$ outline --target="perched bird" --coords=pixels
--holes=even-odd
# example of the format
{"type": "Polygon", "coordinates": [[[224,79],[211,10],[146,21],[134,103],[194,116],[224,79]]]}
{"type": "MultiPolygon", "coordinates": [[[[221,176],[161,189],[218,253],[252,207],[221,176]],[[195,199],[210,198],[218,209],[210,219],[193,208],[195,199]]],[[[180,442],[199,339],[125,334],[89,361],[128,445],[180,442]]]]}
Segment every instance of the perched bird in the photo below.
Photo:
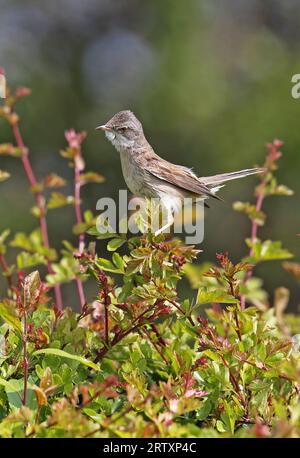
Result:
{"type": "MultiPolygon", "coordinates": [[[[199,177],[189,168],[171,163],[157,155],[145,137],[142,124],[130,110],[117,112],[106,124],[99,126],[95,129],[104,131],[106,136],[120,154],[123,176],[130,191],[137,196],[151,198],[159,198],[168,211],[176,211],[180,206],[184,198],[191,197],[196,199],[219,198],[215,193],[228,181],[263,172],[263,168],[255,168],[203,177],[199,177]]],[[[160,232],[171,224],[167,224],[160,232]]]]}

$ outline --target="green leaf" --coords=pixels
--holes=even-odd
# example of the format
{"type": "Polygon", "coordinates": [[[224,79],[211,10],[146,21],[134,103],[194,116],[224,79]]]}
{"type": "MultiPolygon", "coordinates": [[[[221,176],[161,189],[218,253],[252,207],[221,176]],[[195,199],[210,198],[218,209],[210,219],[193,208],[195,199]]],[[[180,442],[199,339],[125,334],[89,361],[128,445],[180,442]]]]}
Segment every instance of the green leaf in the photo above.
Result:
{"type": "Polygon", "coordinates": [[[124,262],[122,257],[117,253],[113,253],[112,260],[115,266],[123,272],[124,272],[124,262]]]}
{"type": "Polygon", "coordinates": [[[52,265],[53,273],[46,275],[46,279],[48,283],[52,285],[62,283],[67,283],[75,279],[80,273],[78,261],[72,257],[63,257],[59,263],[53,263],[52,265]]]}
{"type": "Polygon", "coordinates": [[[84,233],[88,231],[89,225],[86,223],[78,223],[73,226],[72,231],[74,235],[79,235],[84,233]]]}
{"type": "Polygon", "coordinates": [[[294,194],[293,190],[284,185],[280,184],[277,183],[277,179],[273,176],[272,178],[265,188],[264,193],[265,191],[265,195],[269,195],[286,196],[290,196],[294,194]]]}
{"type": "Polygon", "coordinates": [[[7,303],[5,302],[1,302],[0,305],[0,315],[5,322],[6,322],[10,325],[18,332],[22,335],[22,326],[21,321],[17,315],[15,309],[7,303]]]}
{"type": "Polygon", "coordinates": [[[16,259],[17,263],[18,269],[23,269],[33,267],[37,265],[42,265],[40,264],[46,265],[47,261],[44,256],[38,253],[32,254],[31,254],[27,252],[23,251],[22,252],[18,254],[16,259]]]}
{"type": "Polygon", "coordinates": [[[10,231],[9,229],[5,229],[0,235],[0,254],[5,254],[6,252],[6,246],[5,244],[6,240],[10,233],[10,231]]]}
{"type": "MultiPolygon", "coordinates": [[[[40,229],[38,228],[32,232],[28,235],[22,232],[18,232],[10,243],[11,246],[20,248],[33,254],[33,258],[36,261],[37,261],[35,257],[37,254],[41,256],[47,257],[51,261],[55,261],[57,257],[56,250],[48,248],[44,246],[40,229]]],[[[34,263],[36,264],[40,263],[45,263],[45,259],[44,262],[40,257],[40,261],[34,263]]],[[[30,263],[32,265],[32,259],[30,263]]]]}
{"type": "Polygon", "coordinates": [[[15,147],[10,143],[4,143],[0,144],[0,155],[7,155],[15,157],[21,157],[23,153],[23,152],[22,148],[16,147],[15,147]]]}
{"type": "Polygon", "coordinates": [[[272,195],[285,196],[290,196],[294,194],[294,191],[287,187],[288,186],[282,185],[277,185],[277,187],[273,190],[272,195]]]}
{"type": "Polygon", "coordinates": [[[20,391],[15,387],[15,385],[9,381],[6,380],[0,377],[0,385],[7,389],[11,392],[16,392],[20,391]]]}
{"type": "Polygon", "coordinates": [[[236,211],[242,212],[246,214],[249,218],[250,220],[254,221],[260,226],[264,225],[266,218],[266,214],[261,211],[257,210],[255,205],[248,202],[244,202],[238,201],[233,204],[233,209],[236,211]]]}
{"type": "Polygon", "coordinates": [[[213,302],[222,303],[238,303],[238,299],[235,298],[231,295],[227,294],[221,290],[211,290],[207,288],[202,288],[198,290],[197,300],[197,304],[200,305],[213,302]]]}
{"type": "Polygon", "coordinates": [[[91,172],[82,173],[80,176],[80,181],[82,185],[86,184],[87,183],[102,183],[105,181],[105,177],[95,172],[89,171],[91,172]]]}
{"type": "Polygon", "coordinates": [[[272,389],[272,381],[270,380],[264,379],[266,380],[253,380],[249,385],[249,389],[251,390],[252,394],[252,402],[253,404],[258,410],[261,414],[264,414],[268,404],[268,396],[272,389]]]}
{"type": "Polygon", "coordinates": [[[226,432],[226,430],[224,424],[221,420],[217,420],[216,425],[216,429],[217,427],[218,432],[222,433],[226,432]]]}
{"type": "Polygon", "coordinates": [[[6,171],[4,171],[0,169],[0,182],[6,181],[10,176],[10,173],[6,171]]]}
{"type": "Polygon", "coordinates": [[[107,231],[103,232],[99,232],[96,226],[93,227],[86,231],[89,235],[97,237],[97,239],[102,240],[103,240],[116,237],[119,234],[115,233],[111,228],[111,231],[108,227],[107,231]]]}
{"type": "Polygon", "coordinates": [[[288,259],[293,257],[292,253],[282,247],[282,243],[279,241],[275,241],[267,240],[263,242],[257,238],[253,243],[251,239],[247,239],[246,242],[249,247],[252,251],[252,255],[246,258],[245,262],[256,263],[264,261],[277,260],[288,259]]]}
{"type": "MultiPolygon", "coordinates": [[[[26,234],[22,232],[17,232],[19,233],[16,233],[14,238],[10,243],[11,246],[21,248],[25,250],[30,251],[34,248],[33,243],[31,239],[31,236],[27,236],[26,234]]],[[[38,237],[40,243],[41,239],[41,235],[39,230],[35,230],[37,231],[34,231],[35,235],[35,241],[38,237]]]]}
{"type": "Polygon", "coordinates": [[[96,220],[93,214],[90,210],[88,210],[84,212],[84,222],[76,224],[73,227],[73,233],[76,235],[78,235],[82,233],[87,232],[95,227],[95,222],[96,220]]]}
{"type": "Polygon", "coordinates": [[[210,413],[212,409],[212,404],[210,400],[208,400],[203,403],[202,407],[198,410],[196,415],[198,420],[202,421],[206,419],[210,413]]]}
{"type": "Polygon", "coordinates": [[[60,176],[54,173],[49,173],[44,179],[43,183],[45,188],[57,188],[62,187],[66,185],[66,180],[60,176]]]}
{"type": "Polygon", "coordinates": [[[121,246],[127,241],[121,238],[114,238],[108,242],[107,247],[108,251],[114,251],[121,247],[121,246]]]}
{"type": "MultiPolygon", "coordinates": [[[[5,389],[10,407],[16,409],[20,408],[22,406],[22,402],[24,386],[24,378],[18,379],[11,379],[8,381],[0,377],[0,383],[5,389]]],[[[27,407],[34,410],[37,406],[36,397],[33,390],[34,381],[31,375],[29,375],[27,383],[27,407]]]]}
{"type": "Polygon", "coordinates": [[[44,348],[46,349],[41,349],[34,352],[33,355],[36,356],[40,354],[48,354],[57,356],[69,359],[80,362],[80,363],[93,369],[97,371],[100,371],[100,367],[96,364],[89,360],[83,357],[76,355],[71,354],[62,350],[54,348],[44,348]]]}
{"type": "Polygon", "coordinates": [[[96,263],[99,268],[109,272],[116,273],[123,273],[123,271],[119,268],[115,266],[112,262],[106,259],[102,258],[98,258],[96,262],[96,263]]]}
{"type": "Polygon", "coordinates": [[[73,196],[65,196],[64,194],[57,192],[53,192],[51,195],[49,200],[47,204],[47,208],[50,209],[54,209],[66,206],[74,203],[74,199],[73,196]]]}
{"type": "Polygon", "coordinates": [[[87,223],[92,223],[94,220],[95,219],[93,214],[92,211],[88,210],[87,209],[84,213],[84,221],[87,223]]]}
{"type": "Polygon", "coordinates": [[[220,364],[222,363],[222,359],[221,358],[217,353],[212,350],[208,349],[203,352],[203,354],[207,356],[212,360],[220,364]]]}
{"type": "Polygon", "coordinates": [[[203,276],[208,272],[213,265],[211,262],[206,262],[201,264],[195,265],[187,263],[183,266],[183,271],[187,278],[190,284],[192,289],[199,289],[202,285],[202,287],[212,285],[210,286],[216,285],[217,287],[217,282],[215,278],[203,276]]]}
{"type": "Polygon", "coordinates": [[[224,400],[224,412],[221,413],[221,419],[223,422],[226,431],[231,432],[231,434],[234,434],[236,415],[232,407],[229,403],[224,400]]]}

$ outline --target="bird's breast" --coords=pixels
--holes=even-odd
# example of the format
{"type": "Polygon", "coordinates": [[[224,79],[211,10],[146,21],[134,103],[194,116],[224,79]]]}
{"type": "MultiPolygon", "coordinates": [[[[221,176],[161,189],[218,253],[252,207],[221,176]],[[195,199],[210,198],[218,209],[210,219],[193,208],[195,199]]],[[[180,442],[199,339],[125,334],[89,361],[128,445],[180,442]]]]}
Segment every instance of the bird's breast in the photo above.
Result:
{"type": "Polygon", "coordinates": [[[147,194],[146,173],[139,165],[132,154],[126,150],[121,152],[120,153],[121,163],[123,175],[127,186],[132,193],[137,196],[144,196],[147,194]]]}

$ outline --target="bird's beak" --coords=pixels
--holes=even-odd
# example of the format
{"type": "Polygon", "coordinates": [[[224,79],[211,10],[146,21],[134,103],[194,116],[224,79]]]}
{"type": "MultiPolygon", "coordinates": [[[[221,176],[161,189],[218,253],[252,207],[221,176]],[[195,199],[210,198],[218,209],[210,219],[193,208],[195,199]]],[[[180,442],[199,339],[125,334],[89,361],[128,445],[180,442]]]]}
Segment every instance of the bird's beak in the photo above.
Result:
{"type": "Polygon", "coordinates": [[[101,125],[99,126],[98,126],[94,129],[97,130],[109,131],[113,130],[111,128],[106,126],[107,125],[101,125]]]}

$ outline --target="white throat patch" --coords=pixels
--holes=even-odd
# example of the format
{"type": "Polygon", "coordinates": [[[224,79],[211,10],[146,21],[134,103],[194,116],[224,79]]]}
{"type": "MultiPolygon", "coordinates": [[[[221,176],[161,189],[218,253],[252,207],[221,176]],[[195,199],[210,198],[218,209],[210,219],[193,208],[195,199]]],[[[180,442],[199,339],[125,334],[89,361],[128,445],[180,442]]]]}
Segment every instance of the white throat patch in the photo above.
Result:
{"type": "Polygon", "coordinates": [[[114,132],[110,131],[105,131],[105,134],[108,140],[112,142],[115,138],[116,134],[114,132]]]}
{"type": "Polygon", "coordinates": [[[126,150],[134,145],[134,140],[129,140],[124,136],[121,134],[117,132],[110,131],[106,131],[105,134],[107,138],[119,152],[125,151],[126,150]]]}

